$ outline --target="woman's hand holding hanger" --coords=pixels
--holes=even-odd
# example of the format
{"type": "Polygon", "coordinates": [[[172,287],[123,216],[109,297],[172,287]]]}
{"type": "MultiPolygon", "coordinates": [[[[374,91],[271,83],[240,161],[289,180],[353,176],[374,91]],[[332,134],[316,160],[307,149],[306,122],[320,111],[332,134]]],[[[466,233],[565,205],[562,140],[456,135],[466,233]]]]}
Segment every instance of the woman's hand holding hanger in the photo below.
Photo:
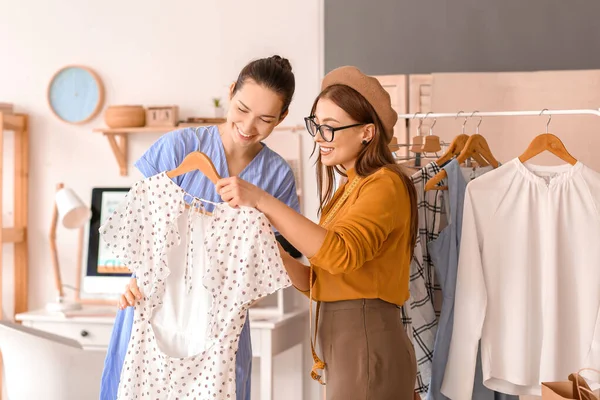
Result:
{"type": "Polygon", "coordinates": [[[216,190],[223,200],[233,207],[247,206],[255,208],[266,216],[274,227],[297,249],[308,258],[312,257],[321,247],[324,241],[327,231],[321,227],[256,186],[236,177],[218,179],[216,186],[216,190]]]}
{"type": "MultiPolygon", "coordinates": [[[[232,207],[246,206],[255,208],[265,214],[275,228],[302,253],[308,257],[312,256],[322,245],[326,231],[259,188],[237,177],[219,179],[216,185],[217,193],[232,207]]],[[[301,291],[308,291],[309,285],[310,269],[287,253],[278,242],[280,254],[285,267],[294,285],[301,291]]]]}
{"type": "Polygon", "coordinates": [[[258,187],[244,180],[234,176],[235,177],[223,178],[217,181],[216,186],[217,193],[221,196],[221,198],[233,208],[237,208],[241,206],[245,206],[259,209],[259,202],[268,194],[258,187]]]}

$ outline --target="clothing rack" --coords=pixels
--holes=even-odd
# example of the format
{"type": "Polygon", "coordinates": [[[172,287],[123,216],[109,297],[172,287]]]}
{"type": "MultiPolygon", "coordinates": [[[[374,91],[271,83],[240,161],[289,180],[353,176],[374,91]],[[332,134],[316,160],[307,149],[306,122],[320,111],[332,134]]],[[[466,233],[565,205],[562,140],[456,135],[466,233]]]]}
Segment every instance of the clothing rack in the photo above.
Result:
{"type": "Polygon", "coordinates": [[[426,113],[404,114],[398,114],[398,118],[404,119],[423,118],[447,118],[451,117],[455,118],[462,117],[491,117],[514,116],[537,116],[568,115],[593,115],[600,116],[600,109],[573,109],[551,110],[545,109],[541,111],[497,111],[485,112],[473,111],[471,114],[460,111],[456,113],[426,113]]]}
{"type": "MultiPolygon", "coordinates": [[[[431,112],[425,113],[403,114],[398,114],[398,118],[409,120],[418,118],[423,120],[426,119],[433,119],[434,121],[438,118],[459,118],[464,117],[466,122],[467,118],[478,117],[495,117],[518,116],[549,116],[550,118],[554,115],[593,115],[600,116],[600,109],[561,109],[553,110],[546,109],[539,111],[538,110],[532,111],[473,111],[469,113],[464,111],[459,111],[455,113],[435,113],[431,112]]],[[[415,156],[401,157],[396,157],[396,161],[406,161],[414,159],[416,168],[421,166],[421,153],[415,153],[415,156]]],[[[395,144],[396,148],[412,146],[411,142],[406,144],[395,144]]],[[[551,122],[549,118],[547,125],[551,122]]]]}

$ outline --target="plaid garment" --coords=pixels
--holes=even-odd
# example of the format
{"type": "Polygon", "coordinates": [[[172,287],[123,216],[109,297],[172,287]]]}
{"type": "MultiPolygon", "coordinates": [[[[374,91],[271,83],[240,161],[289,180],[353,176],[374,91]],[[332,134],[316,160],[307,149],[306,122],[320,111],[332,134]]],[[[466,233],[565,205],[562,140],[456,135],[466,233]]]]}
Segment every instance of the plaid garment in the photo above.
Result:
{"type": "Polygon", "coordinates": [[[414,347],[417,363],[417,378],[415,390],[423,397],[427,394],[431,377],[433,353],[439,313],[437,313],[434,302],[435,298],[441,299],[441,289],[435,278],[435,269],[427,249],[427,244],[437,238],[440,228],[440,221],[443,209],[442,198],[442,191],[433,191],[425,192],[425,183],[440,171],[440,167],[434,162],[431,162],[413,175],[412,180],[417,190],[417,199],[419,231],[410,268],[410,299],[401,307],[401,313],[404,326],[414,347]]]}

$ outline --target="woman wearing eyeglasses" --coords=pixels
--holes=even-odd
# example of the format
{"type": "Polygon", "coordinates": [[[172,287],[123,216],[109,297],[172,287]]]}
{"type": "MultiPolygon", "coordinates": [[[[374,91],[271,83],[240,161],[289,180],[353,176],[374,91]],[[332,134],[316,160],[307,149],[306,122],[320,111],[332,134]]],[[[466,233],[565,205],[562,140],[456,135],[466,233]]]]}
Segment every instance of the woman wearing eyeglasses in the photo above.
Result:
{"type": "Polygon", "coordinates": [[[273,226],[310,260],[310,266],[306,266],[282,251],[282,257],[290,277],[297,288],[319,302],[316,322],[323,361],[312,352],[316,362],[311,375],[321,381],[317,371],[324,368],[328,400],[358,400],[362,399],[395,400],[413,399],[416,374],[416,363],[413,348],[403,328],[398,307],[409,298],[409,266],[417,234],[416,193],[410,178],[396,165],[388,147],[397,118],[388,95],[376,79],[365,75],[353,67],[343,67],[330,72],[324,79],[321,92],[313,104],[310,116],[305,119],[308,131],[319,148],[317,163],[317,182],[320,199],[320,224],[315,224],[261,189],[238,178],[224,178],[217,183],[217,191],[230,205],[255,207],[269,218],[273,226]],[[347,182],[334,192],[334,170],[347,177],[347,182]]]}

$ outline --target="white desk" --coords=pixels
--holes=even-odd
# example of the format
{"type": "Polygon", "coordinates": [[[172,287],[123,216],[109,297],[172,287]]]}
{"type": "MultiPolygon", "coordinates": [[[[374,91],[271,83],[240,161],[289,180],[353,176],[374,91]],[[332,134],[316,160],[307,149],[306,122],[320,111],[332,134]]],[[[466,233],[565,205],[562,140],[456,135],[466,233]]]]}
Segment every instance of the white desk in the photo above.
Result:
{"type": "MultiPolygon", "coordinates": [[[[273,400],[273,357],[297,345],[303,346],[308,335],[308,310],[299,310],[275,317],[264,317],[254,316],[251,308],[250,313],[250,321],[253,356],[260,358],[260,384],[261,400],[273,400]]],[[[95,351],[106,351],[111,335],[116,307],[99,307],[85,306],[82,310],[72,313],[77,314],[68,317],[61,313],[51,313],[45,310],[32,311],[15,315],[16,320],[22,321],[23,325],[75,339],[80,342],[85,349],[95,351]]],[[[301,358],[298,363],[298,373],[304,375],[305,369],[301,358]]],[[[97,367],[103,368],[101,364],[97,367]]]]}

